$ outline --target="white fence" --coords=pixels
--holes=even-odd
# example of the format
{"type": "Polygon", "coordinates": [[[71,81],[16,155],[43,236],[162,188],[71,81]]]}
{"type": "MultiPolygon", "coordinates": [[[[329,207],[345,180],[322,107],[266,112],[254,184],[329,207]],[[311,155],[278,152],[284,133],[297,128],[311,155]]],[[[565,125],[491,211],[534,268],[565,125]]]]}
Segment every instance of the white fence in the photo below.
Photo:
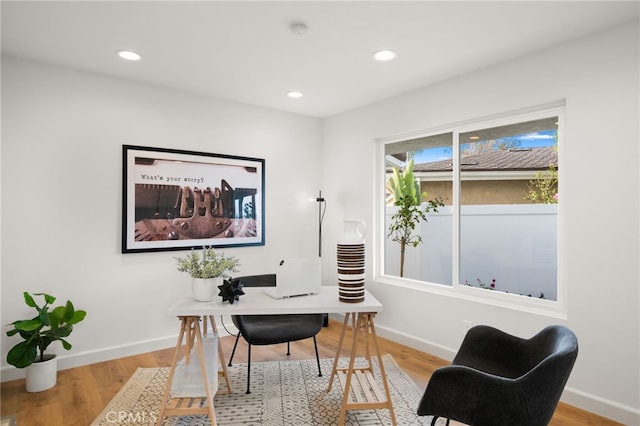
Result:
{"type": "MultiPolygon", "coordinates": [[[[557,205],[524,204],[520,205],[485,205],[463,206],[461,210],[460,227],[460,266],[459,283],[479,286],[478,280],[489,286],[495,278],[495,290],[537,297],[543,295],[545,299],[557,300],[557,205]]],[[[452,285],[452,207],[444,207],[437,213],[429,214],[427,223],[421,223],[420,230],[423,242],[418,248],[406,247],[404,277],[447,285],[452,285]]],[[[385,274],[399,276],[400,250],[399,244],[387,239],[385,250],[385,274]]],[[[386,222],[388,225],[396,207],[387,207],[386,222]]]]}

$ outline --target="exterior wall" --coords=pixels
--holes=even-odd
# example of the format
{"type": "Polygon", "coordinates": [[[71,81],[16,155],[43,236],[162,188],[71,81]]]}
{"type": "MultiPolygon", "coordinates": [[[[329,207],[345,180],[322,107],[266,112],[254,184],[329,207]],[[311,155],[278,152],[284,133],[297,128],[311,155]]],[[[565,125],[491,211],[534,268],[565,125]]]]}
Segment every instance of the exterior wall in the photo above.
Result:
{"type": "MultiPolygon", "coordinates": [[[[461,203],[464,205],[482,205],[505,204],[533,204],[524,197],[529,192],[529,180],[484,180],[482,181],[463,181],[461,184],[461,203]]],[[[445,205],[451,204],[452,196],[452,182],[431,182],[423,181],[420,183],[422,192],[427,192],[429,200],[438,196],[445,200],[445,205]]]]}

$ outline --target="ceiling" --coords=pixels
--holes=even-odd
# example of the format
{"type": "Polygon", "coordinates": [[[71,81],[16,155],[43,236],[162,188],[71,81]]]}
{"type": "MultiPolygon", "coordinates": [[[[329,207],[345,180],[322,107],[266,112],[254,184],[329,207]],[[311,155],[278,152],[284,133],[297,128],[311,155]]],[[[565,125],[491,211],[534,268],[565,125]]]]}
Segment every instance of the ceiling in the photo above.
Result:
{"type": "Polygon", "coordinates": [[[2,53],[234,101],[316,117],[326,117],[387,98],[626,22],[639,19],[640,2],[636,1],[607,1],[494,1],[408,1],[316,1],[232,1],[43,1],[1,1],[1,31],[2,53]],[[395,50],[399,56],[391,62],[375,62],[370,55],[381,48],[395,50]],[[144,55],[140,62],[127,62],[114,55],[117,49],[132,49],[144,55]],[[309,30],[304,34],[294,34],[289,27],[296,22],[304,22],[309,30]],[[292,99],[285,95],[292,90],[304,92],[304,98],[292,99]]]}

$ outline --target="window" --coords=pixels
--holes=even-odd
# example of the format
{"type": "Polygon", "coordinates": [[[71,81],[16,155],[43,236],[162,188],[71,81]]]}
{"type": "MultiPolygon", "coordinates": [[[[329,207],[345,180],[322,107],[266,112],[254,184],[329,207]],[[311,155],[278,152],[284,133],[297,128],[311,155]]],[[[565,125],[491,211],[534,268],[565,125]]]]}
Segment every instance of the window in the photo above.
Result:
{"type": "Polygon", "coordinates": [[[532,300],[559,301],[557,260],[558,256],[558,149],[561,109],[556,108],[490,121],[454,126],[443,131],[416,137],[380,142],[380,182],[384,181],[379,223],[381,227],[379,276],[396,282],[450,290],[473,297],[502,298],[522,301],[522,297],[532,300]],[[402,238],[398,233],[398,221],[407,219],[413,209],[414,220],[407,225],[411,237],[402,238]],[[399,188],[403,177],[415,183],[415,189],[406,182],[403,190],[417,194],[412,208],[399,188]],[[427,212],[422,217],[416,210],[427,212]]]}
{"type": "Polygon", "coordinates": [[[387,237],[385,247],[385,274],[404,277],[421,281],[452,285],[452,229],[451,210],[453,173],[451,169],[453,133],[449,132],[387,145],[385,146],[386,172],[385,180],[386,184],[385,228],[387,237]],[[414,158],[413,175],[417,184],[416,193],[422,203],[431,200],[442,200],[443,206],[437,206],[438,215],[429,214],[426,222],[422,220],[414,229],[409,226],[416,246],[409,242],[402,248],[398,237],[390,234],[389,230],[399,209],[394,204],[398,198],[389,186],[393,179],[393,168],[405,174],[410,158],[414,158]],[[430,165],[434,168],[428,172],[422,169],[426,165],[430,165]]]}

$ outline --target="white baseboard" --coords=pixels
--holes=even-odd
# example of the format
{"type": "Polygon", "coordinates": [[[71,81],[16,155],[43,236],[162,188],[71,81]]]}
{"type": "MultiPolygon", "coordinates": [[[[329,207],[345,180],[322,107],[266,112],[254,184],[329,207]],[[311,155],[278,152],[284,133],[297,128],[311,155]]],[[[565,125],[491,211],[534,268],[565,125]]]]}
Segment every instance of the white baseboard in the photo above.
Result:
{"type": "MultiPolygon", "coordinates": [[[[376,324],[376,333],[380,336],[401,344],[438,357],[451,361],[455,355],[456,352],[452,349],[426,341],[404,333],[376,324]]],[[[337,321],[344,322],[344,314],[330,314],[329,317],[337,321]]]]}
{"type": "MultiPolygon", "coordinates": [[[[169,348],[175,347],[177,339],[177,334],[174,335],[138,342],[104,348],[97,350],[68,354],[57,354],[58,359],[57,363],[59,371],[67,369],[91,364],[125,357],[169,348]]],[[[10,381],[24,378],[26,373],[25,369],[19,369],[12,366],[3,366],[0,370],[0,382],[10,381]]],[[[228,330],[232,334],[237,332],[231,321],[229,316],[220,321],[225,326],[225,330],[218,323],[218,332],[222,335],[226,335],[228,330]]],[[[212,332],[210,325],[209,332],[212,332]]]]}
{"type": "Polygon", "coordinates": [[[626,425],[640,425],[640,410],[617,403],[570,387],[566,387],[561,397],[561,401],[568,404],[616,421],[626,425]]]}
{"type": "MultiPolygon", "coordinates": [[[[59,354],[57,363],[59,371],[67,369],[105,361],[159,350],[168,348],[175,347],[177,339],[177,333],[176,335],[144,341],[110,347],[97,350],[83,352],[70,354],[59,354]]],[[[3,382],[25,378],[25,369],[19,369],[12,366],[3,366],[0,372],[0,381],[3,382]]]]}
{"type": "Polygon", "coordinates": [[[453,349],[424,340],[415,337],[398,331],[377,325],[376,326],[377,334],[380,336],[404,345],[449,361],[453,359],[456,353],[453,349]]]}

